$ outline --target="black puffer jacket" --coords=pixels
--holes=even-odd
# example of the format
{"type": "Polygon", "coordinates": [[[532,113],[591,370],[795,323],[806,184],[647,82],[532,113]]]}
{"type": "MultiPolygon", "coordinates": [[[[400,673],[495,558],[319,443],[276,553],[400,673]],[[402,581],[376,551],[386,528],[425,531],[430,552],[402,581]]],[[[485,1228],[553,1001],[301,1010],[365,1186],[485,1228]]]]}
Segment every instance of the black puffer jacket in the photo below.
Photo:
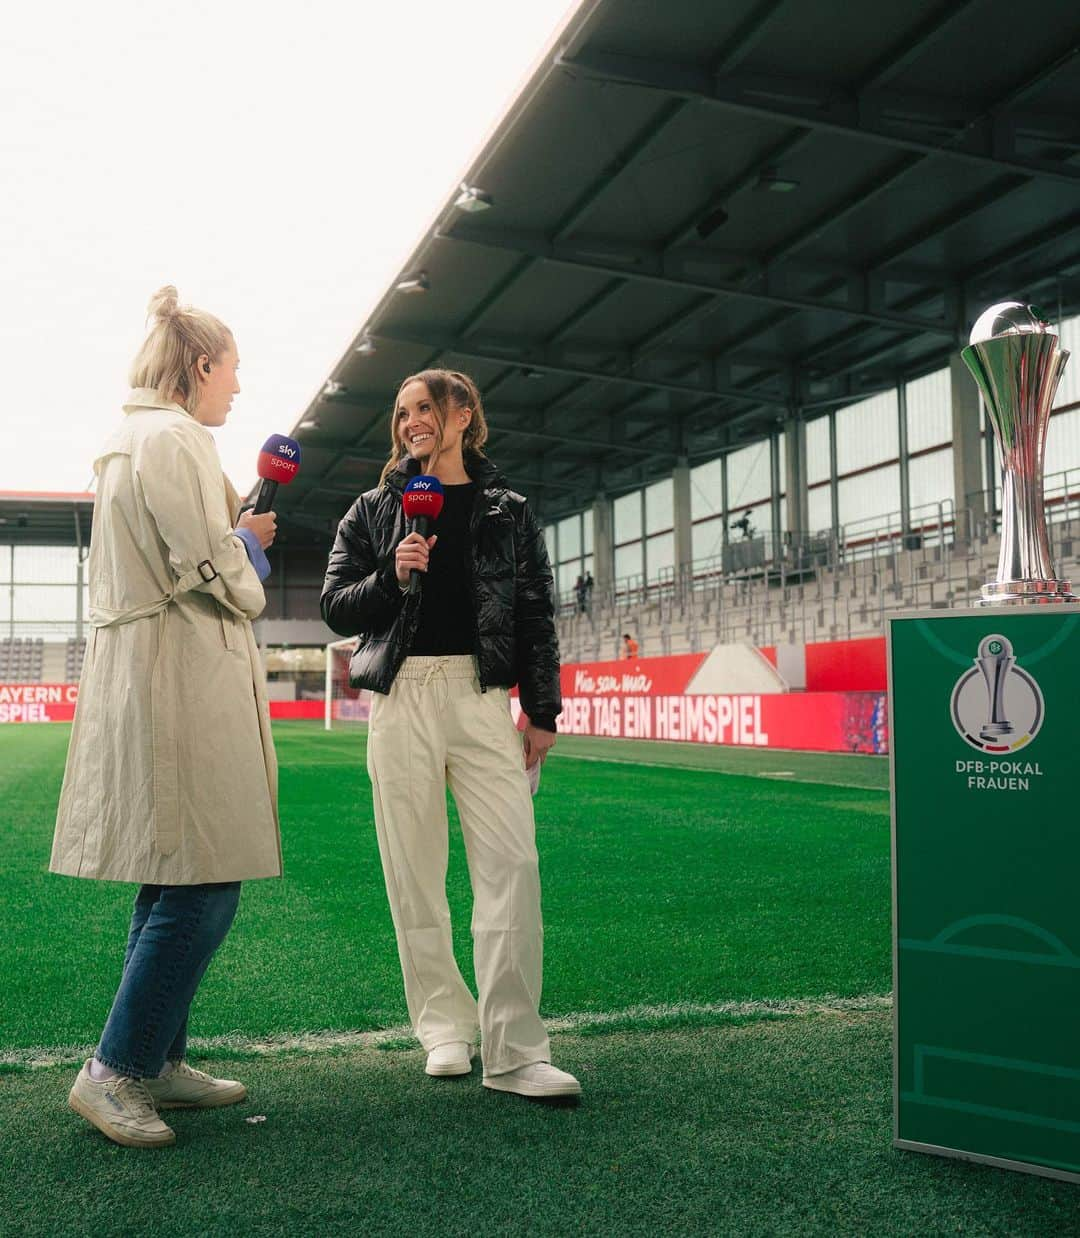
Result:
{"type": "MultiPolygon", "coordinates": [[[[519,684],[522,708],[535,725],[554,732],[561,707],[559,650],[554,622],[553,578],[542,533],[524,497],[510,490],[503,478],[487,458],[467,454],[464,466],[479,489],[470,524],[472,544],[471,579],[461,583],[472,591],[478,643],[476,652],[481,688],[519,684]]],[[[406,477],[402,470],[389,475],[386,484],[361,495],[340,522],[321,594],[321,613],[329,628],[343,636],[359,635],[360,641],[349,667],[351,685],[387,694],[417,631],[422,592],[409,596],[399,590],[395,572],[395,548],[407,534],[402,502],[406,477]]]]}

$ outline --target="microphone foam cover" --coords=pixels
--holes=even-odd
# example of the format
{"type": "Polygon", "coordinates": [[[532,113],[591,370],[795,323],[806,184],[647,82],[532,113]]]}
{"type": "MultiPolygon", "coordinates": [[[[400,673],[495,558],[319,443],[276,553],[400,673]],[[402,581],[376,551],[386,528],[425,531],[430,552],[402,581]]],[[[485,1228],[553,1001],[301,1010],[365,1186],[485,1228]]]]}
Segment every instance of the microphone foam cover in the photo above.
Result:
{"type": "Polygon", "coordinates": [[[442,510],[444,499],[443,487],[438,479],[431,475],[420,475],[413,478],[406,487],[403,498],[403,505],[406,518],[410,520],[420,517],[426,517],[430,520],[436,519],[442,510]]]}
{"type": "Polygon", "coordinates": [[[260,479],[274,481],[286,486],[293,480],[299,470],[301,459],[301,451],[299,443],[295,440],[283,435],[274,434],[269,437],[263,445],[258,456],[257,471],[260,479]]]}

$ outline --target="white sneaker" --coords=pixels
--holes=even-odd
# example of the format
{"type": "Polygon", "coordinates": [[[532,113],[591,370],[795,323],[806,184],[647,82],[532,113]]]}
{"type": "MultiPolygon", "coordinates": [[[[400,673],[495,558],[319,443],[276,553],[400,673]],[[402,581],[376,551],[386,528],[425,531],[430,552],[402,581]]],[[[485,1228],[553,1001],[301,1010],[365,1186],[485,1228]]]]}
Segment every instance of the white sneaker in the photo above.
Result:
{"type": "Polygon", "coordinates": [[[215,1078],[191,1067],[181,1060],[165,1077],[150,1078],[143,1080],[158,1109],[175,1108],[207,1108],[227,1106],[244,1100],[247,1095],[246,1087],[241,1082],[215,1078]]]}
{"type": "Polygon", "coordinates": [[[504,1073],[485,1077],[482,1084],[490,1089],[514,1093],[529,1097],[547,1097],[576,1096],[581,1094],[581,1085],[575,1077],[545,1062],[538,1062],[504,1073]]]}
{"type": "Polygon", "coordinates": [[[68,1103],[70,1107],[90,1122],[115,1143],[129,1147],[160,1147],[175,1143],[175,1134],[158,1116],[153,1099],[142,1080],[123,1076],[97,1081],[90,1076],[88,1058],[69,1093],[68,1103]]]}
{"type": "Polygon", "coordinates": [[[425,1069],[426,1075],[439,1077],[459,1076],[471,1073],[474,1047],[466,1042],[449,1042],[436,1047],[428,1053],[425,1069]]]}

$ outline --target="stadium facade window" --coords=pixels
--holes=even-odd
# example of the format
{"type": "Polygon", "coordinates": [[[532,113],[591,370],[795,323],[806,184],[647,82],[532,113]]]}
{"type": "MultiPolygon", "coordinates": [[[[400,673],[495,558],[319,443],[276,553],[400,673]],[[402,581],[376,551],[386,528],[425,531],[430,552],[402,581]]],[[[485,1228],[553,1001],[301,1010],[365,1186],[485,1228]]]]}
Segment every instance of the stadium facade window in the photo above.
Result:
{"type": "Polygon", "coordinates": [[[616,546],[640,539],[642,534],[641,511],[641,498],[640,491],[634,491],[614,499],[613,512],[614,538],[616,546]]]}
{"type": "Polygon", "coordinates": [[[810,489],[808,497],[808,526],[811,531],[820,533],[829,530],[832,525],[832,505],[831,488],[826,480],[826,484],[821,484],[810,489]]]}
{"type": "MultiPolygon", "coordinates": [[[[912,524],[916,526],[936,520],[934,506],[952,498],[954,489],[953,466],[953,453],[951,446],[943,450],[910,457],[909,462],[909,499],[912,524]]],[[[946,521],[949,517],[947,510],[942,516],[946,521]]]]}
{"type": "Polygon", "coordinates": [[[627,577],[642,578],[645,570],[644,557],[644,543],[642,539],[644,498],[642,490],[637,490],[616,498],[613,505],[613,517],[615,552],[614,557],[614,573],[617,581],[627,577]]]}
{"type": "Polygon", "coordinates": [[[617,581],[632,577],[639,578],[643,575],[643,544],[640,540],[623,546],[616,546],[614,558],[614,573],[617,581]]]}
{"type": "Polygon", "coordinates": [[[670,531],[649,537],[646,542],[646,577],[651,582],[662,576],[670,576],[674,563],[674,534],[670,531]]]}
{"type": "Polygon", "coordinates": [[[566,595],[572,595],[577,578],[592,569],[591,534],[592,513],[583,511],[560,520],[553,528],[553,538],[549,545],[549,553],[555,570],[556,590],[567,601],[566,595]],[[554,553],[550,550],[553,541],[554,553]]]}
{"type": "Polygon", "coordinates": [[[899,454],[899,433],[897,393],[892,389],[836,411],[836,446],[838,479],[842,479],[845,475],[887,462],[897,461],[899,454]]]}
{"type": "Polygon", "coordinates": [[[806,430],[806,472],[808,491],[808,530],[818,533],[831,529],[833,521],[832,500],[832,476],[830,442],[832,416],[827,414],[807,423],[806,430]]]}
{"type": "Polygon", "coordinates": [[[886,527],[888,520],[899,529],[900,495],[900,472],[898,462],[846,477],[841,477],[838,482],[838,495],[840,524],[849,538],[860,538],[871,525],[886,527]]]}
{"type": "Polygon", "coordinates": [[[838,521],[848,537],[860,538],[871,526],[895,524],[899,529],[901,500],[899,448],[899,414],[898,393],[895,388],[835,411],[838,521]]]}
{"type": "Polygon", "coordinates": [[[1048,502],[1067,493],[1076,495],[1080,490],[1080,406],[1055,413],[1051,416],[1048,431],[1045,458],[1045,471],[1047,496],[1048,502]]]}
{"type": "Polygon", "coordinates": [[[710,519],[694,523],[692,530],[692,554],[695,565],[705,567],[707,561],[722,555],[724,523],[722,515],[710,519]]]}
{"type": "MultiPolygon", "coordinates": [[[[951,393],[951,378],[949,368],[943,368],[905,384],[906,425],[908,457],[909,516],[911,525],[916,528],[938,522],[938,505],[950,505],[954,498],[951,393]]],[[[948,510],[940,511],[941,520],[949,520],[948,510]]]]}
{"type": "Polygon", "coordinates": [[[645,533],[651,535],[672,530],[674,522],[674,490],[673,481],[670,477],[650,485],[645,490],[645,533]]]}
{"type": "Polygon", "coordinates": [[[748,532],[753,537],[772,536],[772,444],[769,438],[731,453],[728,457],[728,506],[727,519],[730,540],[743,540],[746,535],[743,529],[731,529],[732,522],[748,517],[749,521],[748,532]]]}
{"type": "MultiPolygon", "coordinates": [[[[723,516],[723,462],[721,458],[717,458],[690,470],[691,504],[691,517],[694,522],[705,520],[712,516],[723,516]]],[[[695,558],[698,557],[695,549],[695,558]]]]}
{"type": "Polygon", "coordinates": [[[37,630],[29,631],[27,625],[62,623],[75,618],[77,605],[77,587],[72,583],[31,584],[19,583],[12,594],[12,617],[18,630],[25,635],[44,635],[37,630]]]}
{"type": "Polygon", "coordinates": [[[78,556],[75,546],[41,546],[21,545],[14,548],[14,581],[22,583],[71,583],[76,579],[78,556]]]}
{"type": "MultiPolygon", "coordinates": [[[[1071,352],[1071,358],[1066,367],[1060,383],[1055,401],[1055,407],[1063,407],[1080,402],[1080,316],[1073,316],[1062,321],[1060,328],[1060,346],[1071,352]]],[[[1080,457],[1074,456],[1073,461],[1080,467],[1080,457]]]]}
{"type": "MultiPolygon", "coordinates": [[[[3,607],[0,617],[0,636],[61,640],[77,634],[79,611],[79,573],[78,552],[74,546],[16,545],[0,545],[0,580],[5,585],[3,607]]],[[[84,583],[82,613],[84,621],[88,613],[88,592],[84,583]]]]}

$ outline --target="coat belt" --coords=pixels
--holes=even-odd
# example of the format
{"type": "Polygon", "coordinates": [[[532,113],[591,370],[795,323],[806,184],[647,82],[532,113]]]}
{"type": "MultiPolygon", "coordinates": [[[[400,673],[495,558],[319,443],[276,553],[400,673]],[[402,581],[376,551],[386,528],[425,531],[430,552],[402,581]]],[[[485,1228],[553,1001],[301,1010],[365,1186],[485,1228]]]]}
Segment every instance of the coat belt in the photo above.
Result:
{"type": "Polygon", "coordinates": [[[163,660],[161,655],[165,644],[171,604],[181,595],[215,578],[217,574],[210,561],[206,560],[177,580],[171,592],[145,604],[123,610],[93,607],[90,619],[91,626],[98,628],[116,627],[140,619],[158,615],[158,641],[150,676],[151,736],[153,759],[153,823],[155,846],[161,855],[171,855],[180,842],[177,748],[175,718],[175,702],[161,686],[163,660]]]}

